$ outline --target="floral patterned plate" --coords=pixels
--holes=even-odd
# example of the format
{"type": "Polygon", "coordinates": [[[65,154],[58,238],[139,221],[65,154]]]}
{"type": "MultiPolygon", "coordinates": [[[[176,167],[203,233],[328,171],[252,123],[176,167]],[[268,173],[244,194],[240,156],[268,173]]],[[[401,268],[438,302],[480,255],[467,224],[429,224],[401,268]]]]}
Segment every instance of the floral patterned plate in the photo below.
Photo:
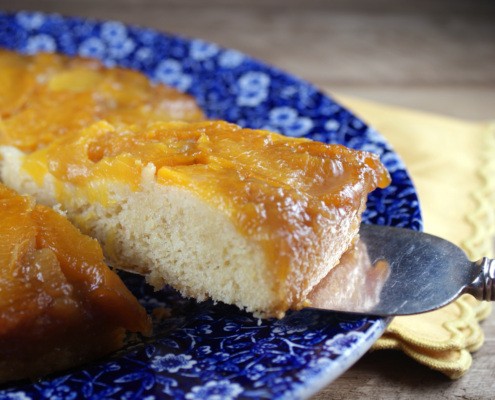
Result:
{"type": "MultiPolygon", "coordinates": [[[[155,321],[155,335],[150,339],[138,340],[119,353],[89,365],[33,383],[21,383],[0,387],[0,399],[98,399],[102,398],[143,399],[177,398],[190,400],[252,398],[305,398],[327,385],[360,357],[384,331],[387,321],[382,319],[308,310],[290,313],[282,320],[259,320],[230,306],[196,302],[182,298],[170,288],[154,293],[138,276],[123,275],[124,280],[147,308],[166,307],[171,317],[155,321]]],[[[305,137],[325,142],[334,142],[379,153],[394,178],[389,188],[372,192],[364,218],[369,222],[421,229],[421,219],[416,193],[404,166],[382,137],[362,121],[309,84],[241,53],[200,40],[192,40],[116,22],[104,22],[36,13],[21,12],[14,14],[0,13],[0,46],[26,53],[52,51],[99,58],[109,65],[117,65],[140,70],[157,82],[163,82],[194,95],[209,117],[225,119],[251,128],[267,128],[290,136],[305,137]]]]}

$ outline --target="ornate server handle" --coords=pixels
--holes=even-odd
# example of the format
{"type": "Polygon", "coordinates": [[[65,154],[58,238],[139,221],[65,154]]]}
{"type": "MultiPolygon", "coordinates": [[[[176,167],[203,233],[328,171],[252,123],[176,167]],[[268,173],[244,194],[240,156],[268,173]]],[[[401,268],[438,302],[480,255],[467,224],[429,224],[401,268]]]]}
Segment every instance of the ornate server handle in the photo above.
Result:
{"type": "Polygon", "coordinates": [[[476,278],[466,289],[467,292],[471,294],[479,300],[491,301],[495,301],[495,260],[485,257],[473,264],[480,270],[479,274],[476,278]]]}

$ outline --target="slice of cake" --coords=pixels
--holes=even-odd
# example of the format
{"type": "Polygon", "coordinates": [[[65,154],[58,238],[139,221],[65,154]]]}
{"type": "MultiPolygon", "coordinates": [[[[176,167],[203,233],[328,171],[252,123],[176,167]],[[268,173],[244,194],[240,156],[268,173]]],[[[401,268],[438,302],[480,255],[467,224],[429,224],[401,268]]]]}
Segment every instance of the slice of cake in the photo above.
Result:
{"type": "Polygon", "coordinates": [[[242,129],[238,126],[220,121],[193,123],[169,122],[138,126],[117,127],[102,121],[78,133],[61,137],[45,148],[27,155],[12,147],[2,147],[0,154],[3,158],[1,176],[5,183],[23,193],[31,193],[47,205],[59,204],[76,226],[99,240],[107,257],[113,264],[145,275],[157,289],[168,283],[188,296],[202,300],[207,298],[232,304],[263,316],[282,316],[287,309],[303,307],[308,293],[338,262],[357,234],[368,193],[389,183],[389,176],[376,155],[303,139],[293,139],[265,131],[242,129]]]}
{"type": "Polygon", "coordinates": [[[142,74],[132,70],[120,68],[106,68],[97,60],[44,53],[28,56],[0,49],[0,144],[12,144],[24,151],[30,152],[49,144],[54,138],[80,129],[101,119],[105,119],[113,123],[145,124],[156,120],[174,120],[195,121],[203,119],[203,113],[196,104],[193,98],[163,85],[154,85],[142,74]]]}
{"type": "Polygon", "coordinates": [[[0,382],[26,378],[37,378],[52,372],[75,366],[109,353],[122,346],[126,330],[148,334],[150,330],[150,322],[144,310],[116,274],[103,263],[103,253],[95,240],[83,235],[63,217],[48,207],[36,205],[33,198],[20,195],[0,184],[0,382]]]}

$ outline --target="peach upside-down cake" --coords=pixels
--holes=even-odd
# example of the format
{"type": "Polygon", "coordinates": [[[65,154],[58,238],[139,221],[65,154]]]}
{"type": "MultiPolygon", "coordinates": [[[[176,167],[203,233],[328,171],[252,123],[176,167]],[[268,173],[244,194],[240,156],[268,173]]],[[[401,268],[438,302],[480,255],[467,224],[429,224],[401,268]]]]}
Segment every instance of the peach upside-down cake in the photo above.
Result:
{"type": "Polygon", "coordinates": [[[151,328],[149,319],[145,311],[116,274],[104,264],[102,250],[96,241],[80,233],[67,219],[50,208],[37,204],[32,197],[20,195],[0,184],[0,383],[14,379],[35,378],[95,359],[122,347],[126,330],[148,334],[151,328]]]}

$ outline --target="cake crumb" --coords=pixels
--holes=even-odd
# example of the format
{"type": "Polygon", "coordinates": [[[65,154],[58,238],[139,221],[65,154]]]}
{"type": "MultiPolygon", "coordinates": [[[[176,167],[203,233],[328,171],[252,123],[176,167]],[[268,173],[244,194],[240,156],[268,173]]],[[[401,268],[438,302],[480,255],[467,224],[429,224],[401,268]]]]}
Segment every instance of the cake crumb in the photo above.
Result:
{"type": "Polygon", "coordinates": [[[155,307],[152,311],[152,317],[154,321],[160,322],[166,319],[171,317],[172,313],[170,308],[162,307],[155,307]]]}

